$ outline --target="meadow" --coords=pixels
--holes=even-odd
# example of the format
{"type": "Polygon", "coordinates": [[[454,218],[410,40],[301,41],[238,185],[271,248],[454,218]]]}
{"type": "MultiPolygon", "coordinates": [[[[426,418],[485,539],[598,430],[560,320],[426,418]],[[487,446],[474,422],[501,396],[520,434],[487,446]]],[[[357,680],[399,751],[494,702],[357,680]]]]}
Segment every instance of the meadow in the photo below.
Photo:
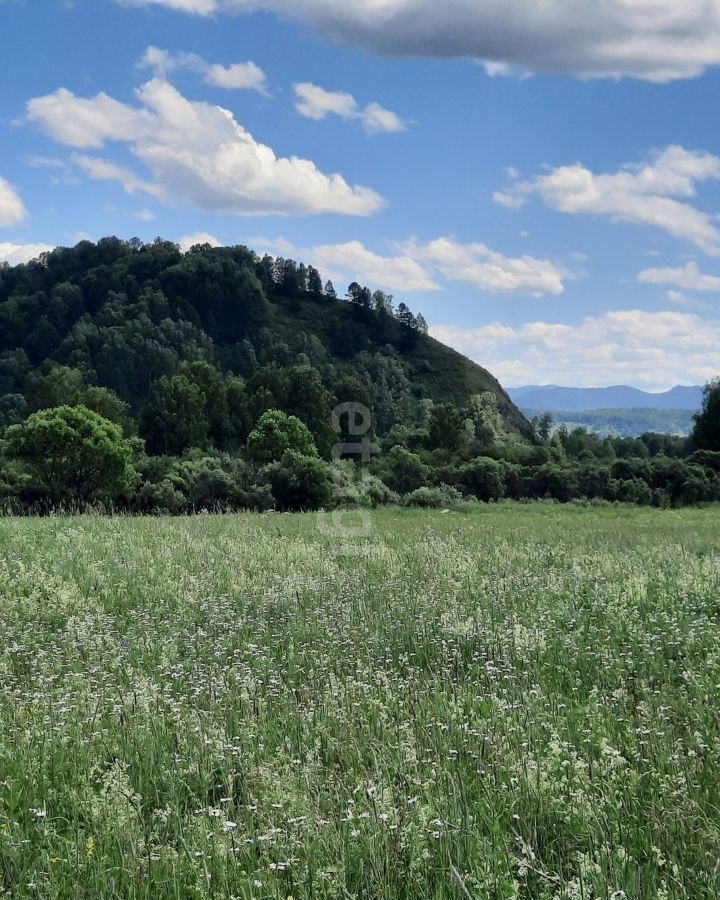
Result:
{"type": "Polygon", "coordinates": [[[245,515],[186,518],[91,518],[0,519],[0,895],[17,898],[367,898],[531,899],[707,898],[720,896],[720,565],[717,509],[671,511],[502,504],[465,512],[383,510],[373,514],[370,536],[345,543],[317,530],[315,515],[245,515]]]}

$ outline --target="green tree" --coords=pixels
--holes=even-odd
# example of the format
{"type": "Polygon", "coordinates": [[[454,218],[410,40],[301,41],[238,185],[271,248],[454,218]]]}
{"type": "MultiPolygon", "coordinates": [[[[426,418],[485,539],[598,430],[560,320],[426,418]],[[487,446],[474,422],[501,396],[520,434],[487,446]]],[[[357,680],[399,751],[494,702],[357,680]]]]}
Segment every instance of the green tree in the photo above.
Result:
{"type": "Polygon", "coordinates": [[[312,266],[308,266],[308,291],[317,295],[322,294],[323,290],[322,282],[320,274],[318,270],[312,266]]]}
{"type": "Polygon", "coordinates": [[[430,411],[428,431],[429,435],[429,445],[431,449],[442,449],[454,452],[460,449],[464,441],[465,433],[464,419],[459,410],[453,404],[447,403],[434,406],[430,411]]]}
{"type": "Polygon", "coordinates": [[[305,457],[318,457],[317,449],[309,429],[300,419],[276,409],[270,409],[262,415],[248,437],[246,447],[249,458],[260,465],[279,461],[287,451],[293,451],[305,457]]]}
{"type": "Polygon", "coordinates": [[[386,457],[385,464],[386,473],[383,479],[392,489],[400,493],[408,493],[426,485],[429,472],[428,466],[424,465],[419,456],[398,445],[392,448],[386,457]]]}
{"type": "Polygon", "coordinates": [[[720,379],[716,379],[705,386],[702,409],[694,418],[694,427],[691,437],[691,444],[694,449],[720,451],[720,379]]]}
{"type": "Polygon", "coordinates": [[[65,405],[74,406],[82,405],[120,426],[126,437],[136,433],[136,427],[130,415],[129,405],[122,401],[111,389],[88,384],[86,377],[82,371],[53,363],[48,363],[28,377],[25,390],[25,399],[29,413],[65,405]]]}
{"type": "Polygon", "coordinates": [[[312,510],[321,508],[329,503],[332,495],[332,483],[330,466],[315,455],[307,455],[290,449],[284,452],[280,460],[267,466],[263,471],[270,481],[277,508],[281,510],[312,510]]]}
{"type": "Polygon", "coordinates": [[[23,461],[39,487],[46,491],[54,502],[69,500],[87,502],[98,499],[116,499],[129,489],[134,475],[132,442],[124,439],[120,427],[83,406],[63,406],[35,412],[25,423],[10,427],[6,434],[8,456],[23,461]]]}
{"type": "Polygon", "coordinates": [[[170,378],[166,377],[161,378],[152,385],[141,419],[141,435],[145,438],[148,451],[153,454],[178,455],[190,447],[206,447],[208,439],[208,423],[205,407],[205,399],[201,389],[183,373],[170,378]]]}
{"type": "Polygon", "coordinates": [[[505,496],[505,486],[503,476],[503,465],[494,459],[479,457],[464,466],[461,472],[461,481],[464,487],[479,500],[488,501],[500,499],[505,496]]]}

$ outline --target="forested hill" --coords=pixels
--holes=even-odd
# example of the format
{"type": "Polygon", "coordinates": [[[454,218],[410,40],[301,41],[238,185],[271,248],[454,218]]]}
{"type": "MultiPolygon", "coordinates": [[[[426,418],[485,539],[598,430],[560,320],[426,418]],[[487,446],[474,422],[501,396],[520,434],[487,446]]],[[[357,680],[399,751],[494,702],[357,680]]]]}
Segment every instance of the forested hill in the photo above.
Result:
{"type": "Polygon", "coordinates": [[[138,426],[151,452],[178,453],[199,443],[192,418],[198,391],[204,395],[210,443],[225,449],[240,444],[261,412],[274,406],[299,415],[319,437],[335,401],[357,400],[371,406],[380,436],[396,425],[416,426],[427,413],[427,400],[464,406],[473,395],[492,392],[508,428],[527,435],[529,425],[492,374],[428,336],[424,320],[379,290],[374,293],[355,283],[337,290],[314,269],[289,260],[260,257],[244,247],[213,248],[202,244],[183,254],[176,245],[159,239],[151,244],[106,237],[95,244],[85,240],[73,248],[59,248],[24,266],[0,266],[0,427],[15,423],[37,409],[67,402],[83,402],[115,421],[125,418],[128,429],[138,426]],[[208,411],[208,399],[222,395],[223,410],[208,411]],[[178,434],[167,435],[167,418],[175,415],[178,434]]]}

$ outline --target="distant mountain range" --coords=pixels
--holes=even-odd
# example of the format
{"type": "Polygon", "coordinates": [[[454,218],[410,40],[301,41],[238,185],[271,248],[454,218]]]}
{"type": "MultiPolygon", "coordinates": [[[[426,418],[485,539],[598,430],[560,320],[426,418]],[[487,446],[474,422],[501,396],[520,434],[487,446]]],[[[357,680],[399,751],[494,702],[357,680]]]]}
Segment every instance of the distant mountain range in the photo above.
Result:
{"type": "Polygon", "coordinates": [[[567,412],[584,412],[592,410],[644,409],[649,410],[686,410],[694,412],[702,407],[703,388],[699,386],[677,386],[663,393],[652,393],[624,385],[601,388],[577,388],[546,385],[511,388],[506,391],[515,403],[524,410],[539,412],[561,410],[567,412]]]}

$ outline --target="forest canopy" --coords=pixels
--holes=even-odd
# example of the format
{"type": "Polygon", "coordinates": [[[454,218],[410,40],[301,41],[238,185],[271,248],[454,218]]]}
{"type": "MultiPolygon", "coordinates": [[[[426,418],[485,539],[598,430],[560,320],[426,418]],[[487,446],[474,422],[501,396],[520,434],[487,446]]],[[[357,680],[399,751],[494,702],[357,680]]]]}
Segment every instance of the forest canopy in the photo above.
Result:
{"type": "Polygon", "coordinates": [[[528,422],[489,372],[429,336],[426,320],[386,293],[354,282],[339,290],[315,268],[289,259],[260,256],[245,247],[195,246],[185,253],[162,238],[149,244],[110,237],[55,250],[26,265],[0,267],[0,500],[10,509],[37,509],[60,503],[110,502],[137,511],[184,511],[201,508],[310,508],[341,502],[434,505],[507,497],[594,498],[666,505],[717,499],[719,479],[716,387],[708,387],[705,410],[690,441],[661,435],[602,440],[581,429],[558,429],[549,421],[528,422]],[[349,435],[334,430],[333,409],[351,402],[368,409],[370,434],[380,451],[360,477],[352,459],[339,459],[332,449],[349,435]]]}

